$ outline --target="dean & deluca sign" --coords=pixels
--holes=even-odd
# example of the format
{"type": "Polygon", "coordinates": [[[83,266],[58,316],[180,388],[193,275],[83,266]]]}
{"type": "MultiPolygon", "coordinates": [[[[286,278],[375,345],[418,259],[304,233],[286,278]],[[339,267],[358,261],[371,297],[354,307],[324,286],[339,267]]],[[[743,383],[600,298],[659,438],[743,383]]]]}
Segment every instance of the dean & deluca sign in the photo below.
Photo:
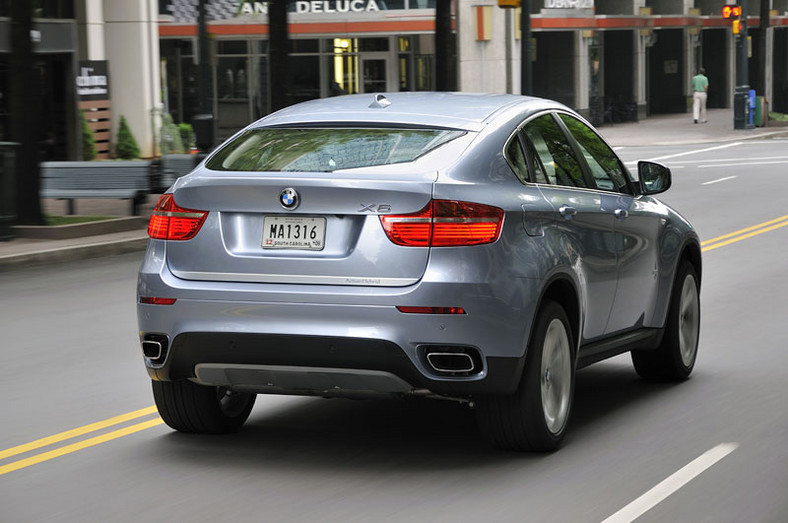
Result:
{"type": "MultiPolygon", "coordinates": [[[[297,0],[291,3],[291,11],[298,14],[317,13],[351,13],[374,12],[380,11],[381,7],[376,0],[297,0]]],[[[267,2],[245,0],[240,3],[238,13],[239,16],[250,16],[263,14],[267,14],[268,10],[267,2]]]]}

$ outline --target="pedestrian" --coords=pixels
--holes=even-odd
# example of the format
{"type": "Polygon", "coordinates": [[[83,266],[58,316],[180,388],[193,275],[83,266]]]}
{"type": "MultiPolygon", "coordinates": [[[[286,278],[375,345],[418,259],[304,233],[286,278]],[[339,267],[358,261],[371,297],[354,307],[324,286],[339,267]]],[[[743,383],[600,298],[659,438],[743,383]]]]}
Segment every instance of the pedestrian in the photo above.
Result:
{"type": "Polygon", "coordinates": [[[698,71],[698,74],[693,77],[691,82],[693,93],[693,111],[694,123],[697,124],[701,119],[701,123],[707,123],[707,113],[706,109],[708,88],[708,79],[705,75],[705,69],[701,67],[698,71]]]}

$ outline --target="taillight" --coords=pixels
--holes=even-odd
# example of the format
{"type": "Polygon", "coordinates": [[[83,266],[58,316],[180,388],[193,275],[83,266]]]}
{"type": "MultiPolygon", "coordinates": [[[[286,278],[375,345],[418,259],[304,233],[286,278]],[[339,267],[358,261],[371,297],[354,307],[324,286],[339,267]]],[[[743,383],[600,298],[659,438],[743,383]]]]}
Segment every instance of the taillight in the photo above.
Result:
{"type": "Polygon", "coordinates": [[[495,242],[499,237],[504,214],[502,209],[477,203],[445,200],[433,200],[425,207],[416,213],[401,215],[386,215],[379,218],[389,239],[397,245],[418,247],[423,246],[435,247],[477,245],[495,242]]]}
{"type": "Polygon", "coordinates": [[[188,240],[194,237],[199,231],[209,212],[182,208],[177,205],[172,194],[164,194],[159,198],[149,221],[148,234],[150,238],[168,240],[188,240]]]}
{"type": "Polygon", "coordinates": [[[466,313],[465,309],[461,307],[431,307],[409,306],[397,306],[398,312],[409,314],[428,314],[451,315],[465,315],[466,313]]]}
{"type": "Polygon", "coordinates": [[[174,298],[148,297],[139,297],[139,303],[143,304],[156,305],[173,305],[178,299],[174,298]]]}

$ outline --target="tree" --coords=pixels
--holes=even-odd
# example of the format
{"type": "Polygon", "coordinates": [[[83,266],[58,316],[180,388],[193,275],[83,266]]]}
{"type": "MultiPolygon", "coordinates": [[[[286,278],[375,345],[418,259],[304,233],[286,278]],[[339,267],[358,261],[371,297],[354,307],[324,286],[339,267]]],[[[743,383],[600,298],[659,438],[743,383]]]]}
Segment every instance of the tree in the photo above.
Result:
{"type": "Polygon", "coordinates": [[[80,110],[81,120],[82,152],[83,160],[87,161],[91,161],[95,159],[97,155],[95,140],[95,136],[86,119],[84,113],[80,110]]]}
{"type": "Polygon", "coordinates": [[[41,130],[40,117],[40,77],[35,68],[35,60],[31,38],[32,25],[32,2],[14,1],[10,3],[11,27],[11,46],[9,83],[11,134],[11,139],[20,144],[17,149],[15,161],[16,181],[16,205],[17,223],[21,225],[44,225],[39,195],[40,185],[40,169],[39,142],[41,130]]]}
{"type": "Polygon", "coordinates": [[[122,159],[134,159],[139,158],[140,152],[138,145],[126,121],[124,116],[120,116],[119,131],[118,129],[116,148],[116,157],[122,159]]]}

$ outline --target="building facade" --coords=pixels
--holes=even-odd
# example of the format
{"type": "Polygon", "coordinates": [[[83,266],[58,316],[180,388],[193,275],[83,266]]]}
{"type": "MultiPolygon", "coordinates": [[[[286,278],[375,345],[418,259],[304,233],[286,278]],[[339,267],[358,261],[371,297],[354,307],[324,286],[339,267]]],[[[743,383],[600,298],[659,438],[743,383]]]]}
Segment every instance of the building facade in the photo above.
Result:
{"type": "MultiPolygon", "coordinates": [[[[289,5],[289,63],[291,91],[289,101],[294,102],[343,94],[434,89],[434,50],[435,12],[433,0],[295,0],[289,5]]],[[[215,118],[218,137],[223,139],[250,122],[269,113],[269,94],[282,83],[269,77],[267,4],[263,2],[224,0],[208,2],[206,8],[211,70],[211,111],[215,118]]],[[[177,121],[189,122],[199,109],[197,98],[199,75],[197,10],[195,0],[172,0],[160,3],[160,33],[165,93],[165,109],[177,121]]]]}
{"type": "MultiPolygon", "coordinates": [[[[189,122],[208,105],[220,140],[270,112],[270,94],[284,83],[269,76],[267,2],[250,0],[205,0],[208,44],[208,102],[199,99],[198,0],[34,0],[36,67],[40,74],[42,147],[45,159],[80,159],[80,113],[84,111],[100,142],[107,142],[108,155],[120,116],[125,116],[145,157],[156,157],[161,114],[169,113],[175,122],[189,122]]],[[[721,17],[722,0],[528,0],[531,34],[532,94],[560,100],[600,124],[646,117],[651,114],[688,112],[691,78],[702,65],[710,81],[708,107],[731,107],[736,86],[736,37],[731,22],[721,17]]],[[[289,39],[290,102],[342,94],[435,89],[435,0],[291,0],[288,17],[289,39]]],[[[498,0],[454,0],[452,7],[457,90],[469,92],[520,92],[520,10],[498,7],[498,0]]],[[[761,25],[760,0],[748,0],[748,84],[767,100],[769,110],[788,113],[788,0],[770,0],[766,27],[761,25]]],[[[8,58],[11,51],[7,0],[0,0],[0,141],[8,139],[8,58]]]]}
{"type": "MultiPolygon", "coordinates": [[[[650,114],[686,112],[691,99],[690,79],[702,66],[710,80],[708,106],[713,108],[731,107],[736,83],[736,48],[738,36],[733,35],[732,21],[722,19],[722,0],[535,0],[530,2],[532,45],[533,94],[559,100],[585,114],[596,124],[645,117],[650,114]]],[[[465,91],[520,92],[520,9],[500,9],[497,0],[459,0],[459,87],[465,91]]],[[[749,50],[748,85],[769,102],[770,109],[788,111],[788,1],[770,0],[769,27],[761,28],[759,0],[749,0],[747,10],[749,37],[745,44],[749,50]],[[764,57],[765,80],[759,80],[759,60],[764,57]]]]}
{"type": "MultiPolygon", "coordinates": [[[[105,147],[103,157],[111,156],[113,139],[121,115],[126,118],[144,157],[156,155],[156,135],[161,104],[159,65],[158,4],[155,0],[126,1],[121,0],[31,0],[34,19],[32,37],[38,83],[32,87],[40,92],[41,106],[29,109],[31,121],[40,128],[42,160],[81,160],[81,111],[95,132],[99,148],[105,147]]],[[[9,58],[11,52],[9,8],[10,0],[0,1],[0,141],[10,141],[8,88],[9,58]]]]}

